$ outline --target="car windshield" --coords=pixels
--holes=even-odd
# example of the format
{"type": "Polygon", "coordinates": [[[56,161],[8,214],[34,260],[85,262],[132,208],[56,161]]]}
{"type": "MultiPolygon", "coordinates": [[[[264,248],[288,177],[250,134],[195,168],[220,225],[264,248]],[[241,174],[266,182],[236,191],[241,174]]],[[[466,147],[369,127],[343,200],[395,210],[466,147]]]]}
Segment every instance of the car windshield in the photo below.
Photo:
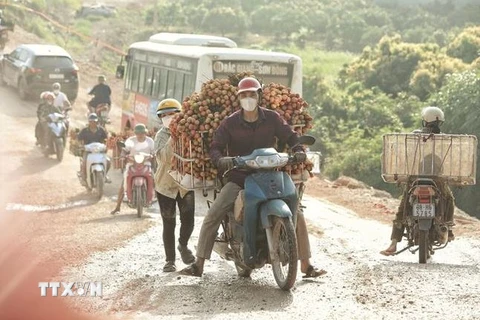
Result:
{"type": "Polygon", "coordinates": [[[37,58],[36,56],[34,63],[34,67],[41,68],[71,68],[73,64],[72,60],[70,58],[63,56],[38,56],[37,58]]]}

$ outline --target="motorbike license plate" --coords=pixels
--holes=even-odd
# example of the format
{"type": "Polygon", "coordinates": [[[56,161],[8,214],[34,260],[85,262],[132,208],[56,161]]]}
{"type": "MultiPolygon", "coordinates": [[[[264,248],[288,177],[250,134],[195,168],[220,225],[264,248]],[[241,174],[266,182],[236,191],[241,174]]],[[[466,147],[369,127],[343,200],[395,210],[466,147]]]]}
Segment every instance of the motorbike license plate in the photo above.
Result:
{"type": "Polygon", "coordinates": [[[433,204],[422,204],[418,203],[413,205],[413,217],[418,218],[435,218],[435,205],[433,204]]]}
{"type": "Polygon", "coordinates": [[[64,75],[62,74],[49,74],[49,78],[52,79],[63,79],[64,77],[64,75]]]}

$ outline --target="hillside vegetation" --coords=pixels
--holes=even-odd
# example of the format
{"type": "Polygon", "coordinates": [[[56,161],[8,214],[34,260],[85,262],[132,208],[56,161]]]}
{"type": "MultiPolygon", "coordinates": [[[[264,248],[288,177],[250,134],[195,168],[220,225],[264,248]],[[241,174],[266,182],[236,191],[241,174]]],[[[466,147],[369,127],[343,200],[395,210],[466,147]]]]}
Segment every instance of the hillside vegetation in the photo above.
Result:
{"type": "MultiPolygon", "coordinates": [[[[378,0],[278,0],[274,2],[265,0],[187,0],[134,3],[118,9],[115,17],[74,19],[72,14],[81,4],[76,0],[34,0],[29,4],[39,10],[52,13],[56,18],[76,30],[124,49],[131,43],[159,31],[206,33],[228,36],[244,47],[258,47],[268,50],[282,50],[300,55],[304,62],[304,95],[315,118],[315,124],[312,134],[319,138],[315,148],[325,155],[324,171],[331,179],[343,174],[357,178],[375,187],[399,194],[396,188],[384,183],[380,178],[381,134],[393,132],[407,132],[420,126],[420,110],[427,105],[438,105],[446,112],[445,132],[479,134],[480,128],[478,124],[480,93],[478,73],[480,66],[480,27],[475,25],[480,19],[480,1],[436,0],[432,1],[378,0]]],[[[6,11],[14,14],[18,23],[43,37],[81,52],[94,45],[68,35],[32,16],[19,11],[6,11]]],[[[472,214],[480,214],[480,185],[455,191],[458,206],[472,214]]],[[[115,55],[103,50],[104,65],[111,67],[119,58],[115,55]]]]}

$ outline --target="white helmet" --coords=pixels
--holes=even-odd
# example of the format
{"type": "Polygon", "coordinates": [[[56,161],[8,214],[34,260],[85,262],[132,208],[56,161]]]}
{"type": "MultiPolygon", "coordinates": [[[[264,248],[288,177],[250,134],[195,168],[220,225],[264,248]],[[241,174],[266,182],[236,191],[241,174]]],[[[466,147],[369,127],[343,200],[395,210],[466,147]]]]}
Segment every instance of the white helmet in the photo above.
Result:
{"type": "Polygon", "coordinates": [[[422,111],[422,120],[426,123],[430,123],[436,121],[440,122],[438,123],[443,123],[445,120],[443,111],[440,108],[436,107],[431,106],[424,108],[422,111]]]}

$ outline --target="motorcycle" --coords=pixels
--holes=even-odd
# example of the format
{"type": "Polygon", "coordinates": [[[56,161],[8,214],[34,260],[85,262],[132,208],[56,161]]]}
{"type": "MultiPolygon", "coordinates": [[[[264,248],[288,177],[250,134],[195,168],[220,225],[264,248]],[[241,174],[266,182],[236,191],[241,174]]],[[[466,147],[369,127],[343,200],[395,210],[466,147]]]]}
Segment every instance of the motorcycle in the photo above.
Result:
{"type": "MultiPolygon", "coordinates": [[[[152,173],[152,161],[155,157],[146,153],[141,152],[134,154],[130,154],[127,158],[131,164],[128,169],[126,183],[126,187],[127,203],[130,208],[137,208],[137,217],[142,218],[144,207],[149,207],[152,202],[154,194],[154,185],[152,173]]],[[[125,144],[119,140],[118,145],[120,148],[124,148],[125,144]]]]}
{"type": "MultiPolygon", "coordinates": [[[[86,159],[86,177],[85,181],[81,175],[79,175],[80,183],[87,188],[89,192],[96,188],[97,194],[97,198],[100,199],[102,198],[104,191],[104,186],[105,182],[106,172],[108,161],[107,152],[107,148],[105,144],[95,142],[84,146],[84,151],[88,153],[86,159]]],[[[83,165],[83,158],[80,158],[81,166],[83,165]]]]}
{"type": "MultiPolygon", "coordinates": [[[[274,277],[277,284],[282,290],[288,290],[292,288],[295,282],[297,273],[297,243],[295,230],[299,197],[295,184],[287,173],[277,170],[289,164],[295,164],[295,158],[285,153],[279,153],[273,148],[255,149],[251,155],[233,158],[234,167],[226,171],[223,176],[234,169],[246,170],[250,172],[245,181],[245,189],[240,192],[234,204],[234,211],[226,214],[222,224],[223,232],[216,240],[214,250],[226,260],[234,261],[238,275],[242,277],[249,277],[253,269],[261,268],[267,263],[271,264],[274,277]]],[[[301,136],[298,144],[311,145],[315,142],[315,138],[308,136],[301,136]]]]}
{"type": "Polygon", "coordinates": [[[419,263],[424,264],[436,250],[445,248],[449,241],[448,236],[449,231],[454,224],[451,222],[447,222],[446,215],[446,207],[443,194],[436,181],[432,178],[418,176],[420,177],[412,177],[408,193],[408,201],[405,201],[404,216],[404,221],[406,221],[406,235],[408,243],[407,247],[402,250],[397,252],[397,254],[406,250],[414,246],[419,246],[414,250],[409,250],[413,253],[419,252],[419,263]]]}
{"type": "Polygon", "coordinates": [[[98,122],[101,127],[105,127],[105,125],[110,123],[109,116],[110,106],[106,103],[101,103],[97,105],[93,109],[87,102],[87,106],[90,113],[96,113],[98,117],[99,121],[98,122]]]}
{"type": "Polygon", "coordinates": [[[47,116],[48,136],[47,140],[42,148],[44,156],[47,157],[52,154],[55,154],[59,162],[63,161],[63,156],[66,144],[67,133],[68,127],[68,113],[71,109],[70,107],[64,111],[64,114],[58,113],[52,113],[47,116]]]}

